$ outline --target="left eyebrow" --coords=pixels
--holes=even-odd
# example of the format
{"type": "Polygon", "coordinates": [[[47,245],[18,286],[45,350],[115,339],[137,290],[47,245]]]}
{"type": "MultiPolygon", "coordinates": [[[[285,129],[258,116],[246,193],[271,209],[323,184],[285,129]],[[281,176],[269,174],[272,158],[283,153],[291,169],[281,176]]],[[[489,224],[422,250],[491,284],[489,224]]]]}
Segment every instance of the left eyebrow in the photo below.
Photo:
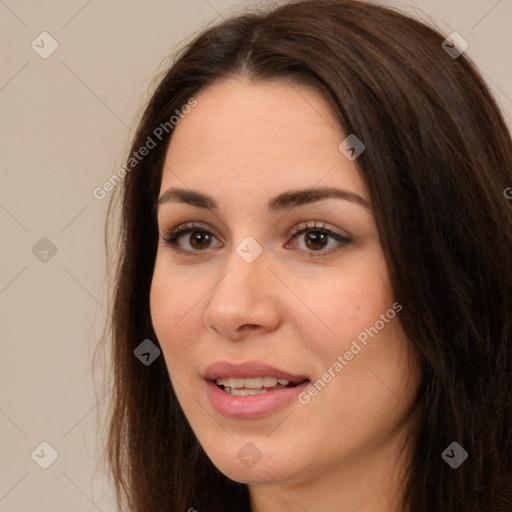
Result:
{"type": "MultiPolygon", "coordinates": [[[[328,199],[339,199],[348,201],[363,207],[372,213],[372,208],[369,202],[357,194],[347,190],[329,187],[310,188],[293,190],[281,193],[269,200],[267,206],[270,212],[275,214],[283,210],[287,210],[296,207],[328,199]]],[[[158,210],[159,206],[170,201],[182,203],[217,212],[219,212],[219,207],[217,201],[211,196],[200,192],[187,189],[175,188],[170,188],[160,196],[155,205],[155,209],[158,210]]]]}
{"type": "Polygon", "coordinates": [[[360,196],[347,190],[328,187],[320,187],[318,188],[311,188],[301,189],[284,192],[269,200],[268,205],[268,209],[273,213],[277,213],[282,210],[287,209],[328,199],[338,199],[351,202],[363,207],[371,212],[372,210],[370,203],[360,196]]]}

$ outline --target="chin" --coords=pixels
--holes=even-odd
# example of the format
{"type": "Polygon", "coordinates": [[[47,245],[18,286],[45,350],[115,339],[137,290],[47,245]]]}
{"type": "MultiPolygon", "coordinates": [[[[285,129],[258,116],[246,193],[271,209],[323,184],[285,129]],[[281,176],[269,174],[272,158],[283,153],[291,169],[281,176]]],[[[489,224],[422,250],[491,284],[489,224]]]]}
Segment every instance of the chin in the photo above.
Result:
{"type": "Polygon", "coordinates": [[[281,481],[290,475],[277,473],[272,465],[263,465],[261,460],[262,465],[260,467],[259,463],[255,466],[251,468],[244,468],[236,467],[232,464],[224,466],[223,468],[217,467],[229,479],[239,483],[248,484],[274,484],[278,481],[281,481]]]}
{"type": "Polygon", "coordinates": [[[237,450],[227,450],[212,457],[208,454],[212,462],[226,477],[237,482],[247,484],[274,484],[278,481],[289,481],[294,479],[296,470],[290,462],[290,458],[283,454],[284,462],[277,458],[274,450],[266,456],[257,450],[251,442],[242,443],[242,448],[237,450]]]}

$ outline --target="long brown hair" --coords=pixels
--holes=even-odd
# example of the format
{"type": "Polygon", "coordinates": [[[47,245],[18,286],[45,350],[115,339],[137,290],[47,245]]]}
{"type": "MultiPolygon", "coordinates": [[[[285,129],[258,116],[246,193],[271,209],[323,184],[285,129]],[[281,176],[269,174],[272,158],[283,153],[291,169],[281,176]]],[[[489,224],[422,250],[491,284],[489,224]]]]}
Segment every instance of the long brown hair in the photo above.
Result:
{"type": "MultiPolygon", "coordinates": [[[[265,12],[241,14],[204,31],[180,52],[149,100],[129,154],[146,145],[149,137],[200,91],[221,78],[243,76],[255,81],[286,79],[315,87],[329,102],[345,134],[355,133],[367,147],[357,161],[370,195],[395,297],[403,307],[400,320],[409,340],[422,359],[423,379],[416,403],[418,419],[405,489],[404,507],[419,512],[503,512],[512,510],[512,296],[512,203],[503,192],[512,185],[512,140],[502,115],[482,77],[465,54],[455,58],[442,48],[444,34],[392,9],[355,0],[303,0],[285,4],[265,12]],[[468,452],[468,459],[455,470],[440,455],[454,441],[468,452]]],[[[215,468],[198,443],[175,397],[163,357],[146,367],[134,355],[134,349],[146,338],[159,345],[150,320],[149,295],[158,239],[154,205],[157,200],[166,150],[173,131],[170,125],[154,148],[125,175],[118,187],[121,210],[110,331],[113,391],[106,453],[119,504],[135,512],[187,511],[192,508],[202,512],[249,512],[248,486],[229,480],[215,468]]]]}

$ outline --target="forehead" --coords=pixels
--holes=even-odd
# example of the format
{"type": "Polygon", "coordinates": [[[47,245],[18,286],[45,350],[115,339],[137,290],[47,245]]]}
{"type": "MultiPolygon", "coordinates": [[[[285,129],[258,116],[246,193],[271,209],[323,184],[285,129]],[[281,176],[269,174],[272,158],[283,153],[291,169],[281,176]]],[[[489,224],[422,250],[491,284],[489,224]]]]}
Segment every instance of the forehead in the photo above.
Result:
{"type": "Polygon", "coordinates": [[[306,86],[280,81],[254,83],[241,79],[231,79],[213,84],[196,95],[197,104],[175,127],[167,152],[161,190],[173,185],[201,187],[212,193],[212,189],[221,193],[231,186],[243,187],[248,191],[257,187],[290,188],[290,181],[296,186],[331,185],[347,186],[361,192],[364,187],[358,173],[357,166],[342,155],[338,148],[345,136],[326,100],[317,92],[306,86]]]}

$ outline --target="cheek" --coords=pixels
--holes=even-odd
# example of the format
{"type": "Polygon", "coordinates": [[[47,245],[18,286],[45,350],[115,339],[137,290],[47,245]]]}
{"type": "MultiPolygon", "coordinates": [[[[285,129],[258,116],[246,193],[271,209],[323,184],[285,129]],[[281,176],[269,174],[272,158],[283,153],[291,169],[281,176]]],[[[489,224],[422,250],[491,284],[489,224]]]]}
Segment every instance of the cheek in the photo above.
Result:
{"type": "Polygon", "coordinates": [[[401,306],[396,303],[383,257],[379,256],[366,261],[360,261],[350,267],[350,272],[343,272],[342,278],[322,284],[323,293],[317,293],[311,297],[319,316],[327,328],[323,328],[324,335],[315,334],[305,321],[303,326],[310,329],[306,339],[310,341],[309,350],[321,359],[324,365],[323,374],[318,376],[326,384],[325,389],[321,383],[317,386],[319,399],[313,393],[310,410],[318,411],[318,417],[332,425],[341,426],[348,431],[357,431],[369,435],[383,427],[391,428],[397,418],[402,412],[401,403],[397,403],[397,395],[407,405],[416,392],[416,367],[409,365],[410,348],[399,322],[401,306]],[[322,415],[325,404],[329,404],[329,421],[322,415]]]}
{"type": "Polygon", "coordinates": [[[150,293],[150,308],[153,327],[164,353],[169,369],[173,366],[179,367],[186,357],[191,357],[192,349],[199,339],[199,334],[203,324],[201,310],[201,299],[207,293],[202,288],[200,280],[190,282],[176,273],[169,272],[164,264],[160,263],[157,257],[150,293]]]}
{"type": "Polygon", "coordinates": [[[383,257],[378,253],[374,256],[347,262],[347,267],[340,272],[331,279],[321,279],[306,286],[302,284],[298,294],[303,297],[318,321],[311,322],[311,315],[303,321],[302,331],[310,334],[304,339],[317,340],[316,351],[322,350],[326,356],[334,352],[338,353],[348,347],[351,341],[367,328],[374,325],[376,321],[392,307],[394,300],[386,266],[383,257]]]}

